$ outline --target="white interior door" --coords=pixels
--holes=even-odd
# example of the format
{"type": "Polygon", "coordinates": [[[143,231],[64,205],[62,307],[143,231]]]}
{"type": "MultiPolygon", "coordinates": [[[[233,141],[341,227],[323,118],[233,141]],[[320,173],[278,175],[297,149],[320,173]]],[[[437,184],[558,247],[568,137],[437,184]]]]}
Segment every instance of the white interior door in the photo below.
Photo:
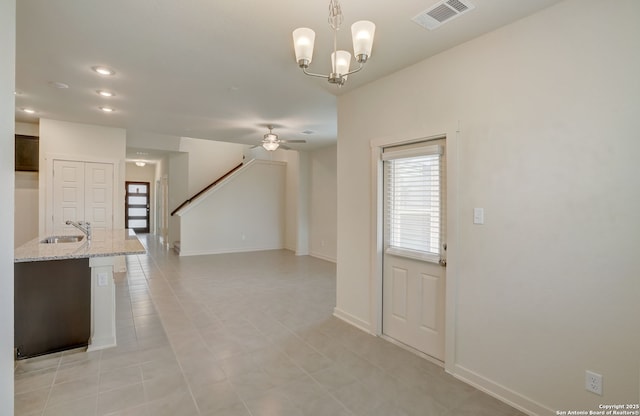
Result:
{"type": "Polygon", "coordinates": [[[73,227],[65,225],[66,220],[77,221],[87,221],[91,223],[93,229],[108,229],[113,228],[113,194],[114,180],[113,176],[114,170],[113,164],[60,160],[53,160],[53,193],[52,197],[53,223],[52,231],[56,233],[73,227]]]}
{"type": "Polygon", "coordinates": [[[85,219],[85,177],[84,162],[69,161],[61,160],[53,160],[53,181],[54,185],[53,194],[53,233],[57,233],[72,226],[65,226],[66,220],[77,221],[85,219]]]}
{"type": "Polygon", "coordinates": [[[85,220],[90,222],[93,230],[100,229],[113,229],[113,165],[105,163],[92,163],[86,162],[85,167],[85,220]]]}
{"type": "Polygon", "coordinates": [[[444,362],[445,286],[446,245],[444,221],[446,184],[444,174],[444,139],[433,141],[384,149],[384,217],[385,223],[383,265],[383,334],[439,360],[444,362]]]}

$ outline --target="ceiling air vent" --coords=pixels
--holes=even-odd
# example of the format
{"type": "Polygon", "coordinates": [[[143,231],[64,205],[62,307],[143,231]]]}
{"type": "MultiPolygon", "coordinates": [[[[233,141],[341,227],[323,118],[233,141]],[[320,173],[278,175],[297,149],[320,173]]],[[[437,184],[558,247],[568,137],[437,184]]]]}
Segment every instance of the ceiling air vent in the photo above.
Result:
{"type": "Polygon", "coordinates": [[[444,0],[437,3],[430,8],[420,13],[413,18],[412,21],[427,29],[432,30],[453,19],[475,8],[473,4],[467,0],[444,0]]]}

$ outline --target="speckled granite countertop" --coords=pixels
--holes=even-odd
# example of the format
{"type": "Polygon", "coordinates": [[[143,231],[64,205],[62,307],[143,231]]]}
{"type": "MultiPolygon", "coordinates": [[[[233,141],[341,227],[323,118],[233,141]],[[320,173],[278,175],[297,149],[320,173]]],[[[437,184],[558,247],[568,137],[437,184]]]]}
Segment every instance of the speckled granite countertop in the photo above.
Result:
{"type": "MultiPolygon", "coordinates": [[[[39,242],[49,235],[37,237],[14,250],[14,262],[26,262],[81,258],[117,256],[131,254],[144,254],[146,250],[132,230],[124,229],[115,229],[113,230],[94,230],[91,240],[87,241],[85,236],[80,242],[47,244],[39,242]]],[[[80,235],[79,231],[54,235],[80,235]]]]}

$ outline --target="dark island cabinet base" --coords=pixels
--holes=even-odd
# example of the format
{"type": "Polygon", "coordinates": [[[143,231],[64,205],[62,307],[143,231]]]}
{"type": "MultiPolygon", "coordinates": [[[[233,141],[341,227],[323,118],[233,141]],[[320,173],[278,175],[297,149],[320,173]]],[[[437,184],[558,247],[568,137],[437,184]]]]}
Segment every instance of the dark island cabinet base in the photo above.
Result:
{"type": "Polygon", "coordinates": [[[14,311],[16,360],[80,347],[87,346],[90,338],[91,316],[91,271],[88,258],[14,263],[14,311]]]}

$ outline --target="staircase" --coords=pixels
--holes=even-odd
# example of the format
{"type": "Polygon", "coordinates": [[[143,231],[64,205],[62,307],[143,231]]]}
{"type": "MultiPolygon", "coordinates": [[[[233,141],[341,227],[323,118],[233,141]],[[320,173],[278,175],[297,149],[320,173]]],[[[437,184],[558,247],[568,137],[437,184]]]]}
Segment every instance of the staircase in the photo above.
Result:
{"type": "Polygon", "coordinates": [[[254,159],[236,167],[183,203],[171,213],[179,218],[180,235],[173,244],[175,250],[180,256],[201,255],[238,252],[280,249],[284,247],[285,233],[286,192],[287,182],[285,162],[254,159]]]}

